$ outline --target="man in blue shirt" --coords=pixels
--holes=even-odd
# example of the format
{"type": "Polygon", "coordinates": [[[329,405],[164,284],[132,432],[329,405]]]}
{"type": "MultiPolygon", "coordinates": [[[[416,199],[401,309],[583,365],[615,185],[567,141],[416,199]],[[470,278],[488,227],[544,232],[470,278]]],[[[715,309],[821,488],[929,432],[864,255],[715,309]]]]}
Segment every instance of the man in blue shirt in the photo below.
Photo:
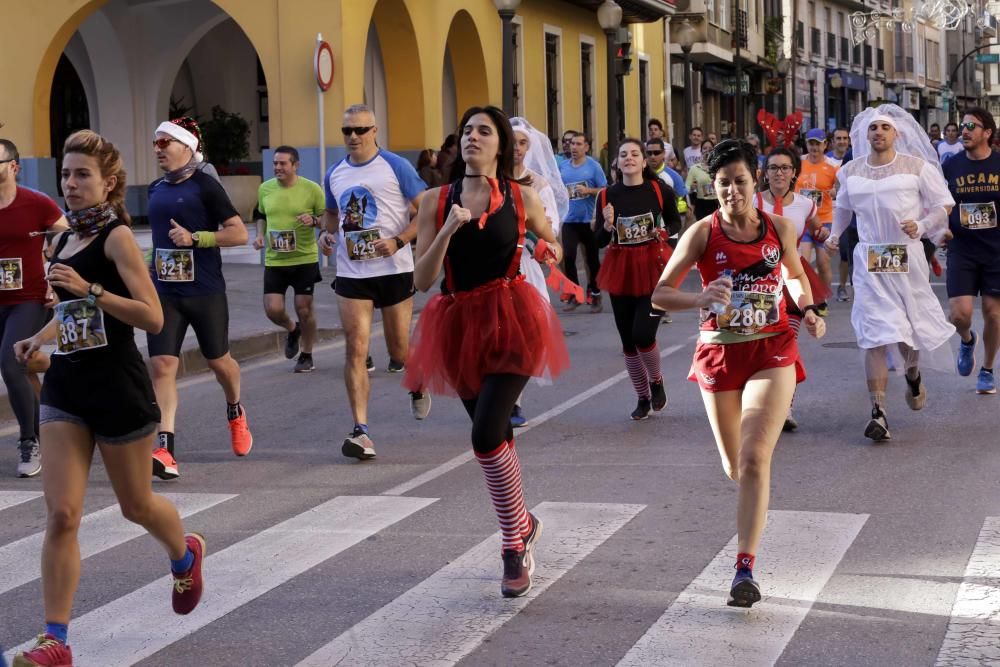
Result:
{"type": "MultiPolygon", "coordinates": [[[[596,282],[600,265],[598,244],[592,225],[595,213],[596,196],[608,182],[599,163],[587,155],[590,141],[581,133],[575,132],[570,143],[571,159],[560,164],[560,173],[570,199],[569,210],[562,224],[562,243],[564,251],[565,274],[572,281],[580,285],[576,263],[578,244],[584,244],[588,276],[588,297],[591,313],[602,312],[601,295],[596,282]]],[[[572,295],[562,310],[566,312],[575,310],[580,305],[572,295]]]]}

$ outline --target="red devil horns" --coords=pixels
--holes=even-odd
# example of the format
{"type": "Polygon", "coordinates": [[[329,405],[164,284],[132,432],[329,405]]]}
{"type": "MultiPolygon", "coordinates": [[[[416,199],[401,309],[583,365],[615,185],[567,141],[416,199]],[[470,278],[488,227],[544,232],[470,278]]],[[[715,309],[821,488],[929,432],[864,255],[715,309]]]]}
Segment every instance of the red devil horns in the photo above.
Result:
{"type": "Polygon", "coordinates": [[[796,135],[803,123],[803,115],[801,111],[797,111],[785,117],[783,121],[779,121],[774,115],[764,109],[758,110],[757,120],[771,145],[777,145],[777,135],[779,132],[783,133],[787,141],[791,141],[792,137],[796,135]]]}

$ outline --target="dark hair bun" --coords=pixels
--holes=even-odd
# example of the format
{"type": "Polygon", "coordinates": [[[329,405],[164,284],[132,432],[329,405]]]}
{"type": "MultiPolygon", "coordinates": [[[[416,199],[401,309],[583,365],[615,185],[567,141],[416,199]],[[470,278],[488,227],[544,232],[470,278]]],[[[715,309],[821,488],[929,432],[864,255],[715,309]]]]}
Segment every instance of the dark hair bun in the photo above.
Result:
{"type": "Polygon", "coordinates": [[[707,154],[706,163],[710,178],[714,179],[718,171],[725,166],[737,162],[744,162],[753,177],[756,181],[757,157],[757,152],[753,145],[743,139],[728,139],[720,142],[707,154]]]}

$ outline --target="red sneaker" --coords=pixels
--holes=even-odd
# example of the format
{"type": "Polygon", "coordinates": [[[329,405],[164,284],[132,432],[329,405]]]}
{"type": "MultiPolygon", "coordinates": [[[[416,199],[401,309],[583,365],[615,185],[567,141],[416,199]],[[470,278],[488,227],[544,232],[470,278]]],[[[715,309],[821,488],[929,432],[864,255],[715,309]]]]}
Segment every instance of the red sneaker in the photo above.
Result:
{"type": "Polygon", "coordinates": [[[192,567],[188,572],[181,574],[173,573],[173,582],[172,605],[174,612],[181,615],[187,615],[196,608],[201,598],[203,590],[202,564],[206,550],[205,538],[197,533],[189,533],[185,535],[185,543],[194,555],[192,567]]]}
{"type": "Polygon", "coordinates": [[[179,472],[177,462],[171,453],[165,448],[160,447],[154,450],[152,455],[153,463],[153,475],[164,480],[171,480],[179,477],[179,472]]]}
{"type": "Polygon", "coordinates": [[[943,272],[942,268],[936,256],[932,256],[931,260],[931,264],[933,272],[936,277],[941,277],[943,272]]]}
{"type": "Polygon", "coordinates": [[[70,647],[49,634],[42,634],[37,637],[36,645],[28,651],[16,655],[13,661],[13,667],[72,667],[73,659],[70,647]]]}
{"type": "Polygon", "coordinates": [[[253,444],[253,438],[248,426],[246,415],[246,410],[241,406],[241,415],[235,419],[229,421],[229,426],[231,434],[231,444],[234,454],[241,457],[248,455],[252,448],[253,444]]]}

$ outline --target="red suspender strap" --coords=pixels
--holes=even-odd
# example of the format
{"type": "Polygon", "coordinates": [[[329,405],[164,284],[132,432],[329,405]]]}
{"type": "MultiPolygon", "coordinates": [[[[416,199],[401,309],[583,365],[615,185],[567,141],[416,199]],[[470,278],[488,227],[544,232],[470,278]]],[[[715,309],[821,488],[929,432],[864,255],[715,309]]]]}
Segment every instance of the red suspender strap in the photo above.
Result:
{"type": "Polygon", "coordinates": [[[757,202],[757,208],[762,210],[764,207],[764,202],[761,191],[756,194],[757,202]]]}
{"type": "MultiPolygon", "coordinates": [[[[447,205],[450,193],[450,185],[446,184],[440,187],[440,193],[438,202],[436,222],[436,230],[440,231],[445,223],[447,212],[447,205]]],[[[455,293],[454,284],[450,264],[446,255],[443,262],[445,274],[445,285],[449,293],[455,293]]]]}
{"type": "Polygon", "coordinates": [[[513,258],[506,275],[507,279],[512,280],[516,277],[519,271],[521,258],[525,241],[526,220],[522,192],[518,183],[511,181],[509,185],[513,199],[515,208],[518,227],[518,238],[513,258]]]}
{"type": "Polygon", "coordinates": [[[661,215],[662,216],[664,208],[664,201],[663,194],[658,182],[650,181],[660,207],[661,215]]]}
{"type": "Polygon", "coordinates": [[[596,212],[602,215],[603,209],[607,204],[607,188],[602,188],[600,192],[600,209],[596,212]]]}

